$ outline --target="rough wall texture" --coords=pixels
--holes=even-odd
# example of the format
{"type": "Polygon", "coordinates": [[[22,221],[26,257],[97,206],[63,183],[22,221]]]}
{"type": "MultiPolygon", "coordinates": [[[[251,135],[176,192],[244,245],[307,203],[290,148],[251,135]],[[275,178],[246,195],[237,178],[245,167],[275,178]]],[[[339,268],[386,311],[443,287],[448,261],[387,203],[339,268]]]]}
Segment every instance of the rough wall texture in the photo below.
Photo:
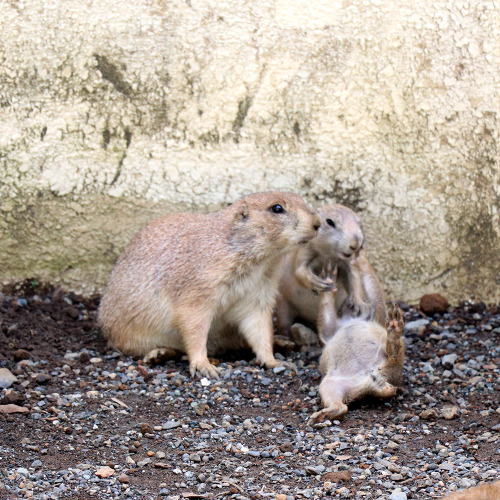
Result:
{"type": "Polygon", "coordinates": [[[137,229],[160,213],[177,210],[213,210],[251,191],[274,189],[297,190],[314,205],[339,201],[359,211],[364,221],[370,256],[391,297],[414,301],[425,291],[440,291],[451,300],[474,298],[498,302],[500,298],[500,241],[498,127],[500,100],[499,7],[489,0],[424,0],[417,2],[385,0],[238,0],[86,0],[10,0],[0,3],[0,279],[4,282],[36,275],[87,292],[101,289],[115,258],[137,229]]]}

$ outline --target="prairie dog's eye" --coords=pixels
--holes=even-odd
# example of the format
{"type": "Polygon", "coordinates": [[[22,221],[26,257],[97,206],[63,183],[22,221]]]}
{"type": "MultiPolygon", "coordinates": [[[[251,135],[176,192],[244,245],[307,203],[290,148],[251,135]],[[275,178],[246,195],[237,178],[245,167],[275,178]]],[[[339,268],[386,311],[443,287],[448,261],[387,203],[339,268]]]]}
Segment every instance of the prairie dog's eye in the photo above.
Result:
{"type": "Polygon", "coordinates": [[[271,212],[278,214],[285,213],[285,209],[279,204],[275,204],[270,207],[271,212]]]}
{"type": "Polygon", "coordinates": [[[336,225],[334,221],[332,219],[328,218],[329,219],[326,219],[327,224],[334,228],[336,227],[336,225]]]}

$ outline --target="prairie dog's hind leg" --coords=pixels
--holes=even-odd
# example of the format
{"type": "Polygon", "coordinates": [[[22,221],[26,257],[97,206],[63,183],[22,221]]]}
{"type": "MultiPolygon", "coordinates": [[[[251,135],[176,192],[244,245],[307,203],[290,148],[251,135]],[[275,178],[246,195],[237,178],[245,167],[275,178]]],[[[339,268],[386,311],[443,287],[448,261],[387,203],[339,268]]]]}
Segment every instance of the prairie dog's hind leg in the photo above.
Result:
{"type": "Polygon", "coordinates": [[[296,316],[296,311],[294,307],[279,293],[276,302],[276,326],[277,334],[285,336],[289,339],[291,336],[291,327],[296,316]]]}
{"type": "Polygon", "coordinates": [[[319,393],[325,408],[313,414],[309,420],[309,424],[317,422],[321,422],[327,419],[331,420],[339,418],[346,414],[348,409],[347,405],[343,402],[346,389],[342,381],[335,377],[327,376],[322,381],[319,387],[319,393]]]}
{"type": "Polygon", "coordinates": [[[404,325],[404,313],[397,305],[393,305],[389,308],[386,322],[387,338],[386,347],[387,357],[389,361],[397,361],[401,356],[401,350],[403,349],[402,336],[404,325]]]}
{"type": "Polygon", "coordinates": [[[171,348],[157,348],[152,350],[144,356],[143,361],[151,366],[161,364],[171,359],[174,359],[181,356],[182,352],[179,350],[171,348]]]}

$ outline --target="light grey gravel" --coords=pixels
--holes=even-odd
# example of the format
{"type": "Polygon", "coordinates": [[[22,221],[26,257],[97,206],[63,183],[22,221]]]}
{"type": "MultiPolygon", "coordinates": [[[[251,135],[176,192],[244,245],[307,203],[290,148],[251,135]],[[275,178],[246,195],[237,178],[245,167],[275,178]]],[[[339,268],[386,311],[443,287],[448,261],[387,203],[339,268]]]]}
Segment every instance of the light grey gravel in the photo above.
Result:
{"type": "MultiPolygon", "coordinates": [[[[94,345],[87,338],[72,340],[65,349],[54,349],[44,359],[36,356],[19,362],[8,359],[3,364],[18,378],[11,389],[2,389],[2,398],[20,398],[31,413],[0,417],[0,497],[48,499],[71,498],[114,498],[149,499],[216,498],[290,500],[331,498],[392,500],[441,498],[445,493],[495,479],[500,475],[500,405],[497,388],[500,359],[499,334],[500,314],[480,312],[477,320],[464,310],[422,320],[412,308],[405,313],[411,327],[406,329],[407,360],[404,392],[387,402],[368,401],[351,407],[344,421],[327,421],[309,428],[307,418],[321,406],[317,391],[320,380],[317,347],[280,355],[298,366],[297,374],[288,369],[266,370],[237,356],[219,357],[221,380],[191,379],[186,361],[171,361],[160,367],[143,367],[130,358],[94,345]],[[98,478],[96,471],[109,466],[110,477],[98,478]]],[[[26,311],[33,307],[33,299],[27,299],[26,311]]],[[[79,314],[92,314],[80,307],[79,314]]]]}

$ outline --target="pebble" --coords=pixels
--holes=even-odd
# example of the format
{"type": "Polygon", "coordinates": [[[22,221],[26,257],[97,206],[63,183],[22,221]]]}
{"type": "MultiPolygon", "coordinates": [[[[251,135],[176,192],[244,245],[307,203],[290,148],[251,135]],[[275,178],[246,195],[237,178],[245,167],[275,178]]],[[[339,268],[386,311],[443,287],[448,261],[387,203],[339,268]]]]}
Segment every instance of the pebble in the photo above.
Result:
{"type": "Polygon", "coordinates": [[[404,330],[410,332],[418,331],[421,327],[425,327],[429,324],[429,320],[424,319],[420,319],[418,320],[412,321],[405,323],[404,330]]]}
{"type": "Polygon", "coordinates": [[[0,389],[5,389],[9,387],[14,383],[18,381],[17,377],[9,370],[6,368],[0,368],[0,389]]]}
{"type": "Polygon", "coordinates": [[[393,491],[389,497],[389,500],[407,500],[407,496],[405,492],[403,492],[399,489],[397,489],[393,491]]]}
{"type": "Polygon", "coordinates": [[[458,406],[452,405],[445,405],[442,410],[440,416],[442,418],[447,419],[445,420],[450,420],[455,418],[458,417],[459,411],[459,410],[458,406]]]}
{"type": "MultiPolygon", "coordinates": [[[[362,402],[351,409],[343,421],[327,421],[309,428],[306,418],[322,406],[318,394],[318,351],[309,347],[276,357],[296,364],[299,374],[286,370],[267,370],[234,356],[220,356],[221,380],[191,378],[186,360],[169,361],[165,365],[147,369],[129,357],[91,344],[88,329],[82,339],[72,331],[72,344],[64,343],[45,360],[40,358],[33,346],[23,344],[31,358],[17,362],[11,357],[2,363],[18,379],[14,389],[0,390],[0,405],[17,401],[29,408],[29,415],[1,415],[0,422],[2,437],[18,431],[23,440],[3,439],[0,451],[6,473],[0,480],[0,491],[7,489],[11,497],[50,500],[77,492],[83,498],[171,498],[224,498],[242,500],[259,497],[292,500],[324,498],[370,498],[374,500],[416,498],[442,498],[446,493],[498,477],[498,433],[500,410],[495,394],[500,354],[495,329],[500,328],[500,314],[474,311],[478,318],[452,311],[423,320],[416,309],[406,306],[407,362],[405,368],[405,385],[401,395],[385,402],[362,402]],[[106,467],[110,476],[100,478],[95,472],[106,467]],[[56,469],[58,453],[66,458],[56,469]]],[[[77,300],[71,301],[72,317],[78,324],[85,313],[77,300]]],[[[33,307],[29,298],[23,313],[33,307]]]]}
{"type": "Polygon", "coordinates": [[[445,366],[450,367],[454,365],[458,357],[457,354],[453,353],[449,354],[448,354],[442,357],[441,362],[443,366],[445,366]]]}
{"type": "Polygon", "coordinates": [[[97,470],[95,474],[97,476],[100,478],[107,478],[111,476],[115,473],[114,469],[113,469],[108,466],[104,466],[97,470]]]}

